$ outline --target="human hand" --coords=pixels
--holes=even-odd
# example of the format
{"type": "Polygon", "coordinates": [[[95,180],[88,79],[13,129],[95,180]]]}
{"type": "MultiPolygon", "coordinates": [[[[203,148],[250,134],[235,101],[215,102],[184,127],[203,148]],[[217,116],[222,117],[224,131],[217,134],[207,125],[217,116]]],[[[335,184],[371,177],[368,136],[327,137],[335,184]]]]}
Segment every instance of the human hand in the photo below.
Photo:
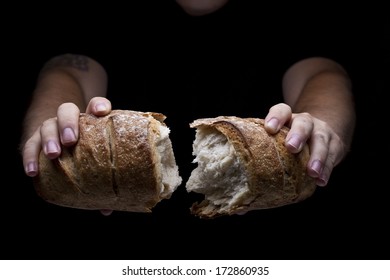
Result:
{"type": "MultiPolygon", "coordinates": [[[[57,116],[44,121],[36,130],[32,136],[26,141],[22,150],[23,163],[26,175],[33,177],[37,175],[39,170],[38,163],[39,155],[42,149],[44,153],[49,159],[56,159],[61,153],[61,147],[64,146],[68,147],[77,143],[79,133],[78,122],[80,110],[74,103],[64,103],[57,108],[57,116]]],[[[102,116],[108,114],[111,110],[111,103],[106,98],[98,97],[94,97],[89,103],[86,110],[87,113],[91,113],[98,116],[102,116]]]]}
{"type": "Polygon", "coordinates": [[[308,113],[292,113],[291,107],[284,103],[280,103],[271,107],[265,119],[265,129],[272,134],[278,132],[283,125],[288,126],[290,130],[287,135],[285,144],[288,150],[292,153],[297,153],[301,151],[306,142],[309,146],[311,155],[307,167],[307,171],[310,176],[316,179],[317,186],[326,186],[330,177],[333,168],[341,161],[345,154],[345,146],[341,139],[327,123],[315,117],[308,113]]]}
{"type": "MultiPolygon", "coordinates": [[[[34,177],[38,175],[39,168],[38,161],[41,150],[43,150],[44,154],[50,159],[54,159],[60,156],[62,148],[62,146],[68,147],[76,144],[79,136],[79,128],[78,124],[80,109],[73,103],[62,103],[57,110],[57,116],[46,120],[39,126],[31,137],[27,140],[22,148],[23,166],[27,176],[34,177]]],[[[102,97],[93,97],[90,101],[86,109],[86,113],[91,113],[97,116],[103,116],[109,114],[111,110],[111,105],[110,101],[102,97]]],[[[111,214],[112,210],[101,210],[101,213],[106,216],[111,214]]]]}

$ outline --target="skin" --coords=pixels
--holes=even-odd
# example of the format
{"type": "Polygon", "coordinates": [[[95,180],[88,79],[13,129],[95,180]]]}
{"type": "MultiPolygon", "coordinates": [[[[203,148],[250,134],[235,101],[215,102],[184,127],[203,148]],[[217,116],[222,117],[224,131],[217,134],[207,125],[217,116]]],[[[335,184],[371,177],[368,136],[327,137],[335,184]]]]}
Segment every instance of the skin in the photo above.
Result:
{"type": "Polygon", "coordinates": [[[177,3],[181,6],[184,11],[190,15],[195,16],[200,16],[204,15],[209,14],[216,11],[225,5],[228,1],[229,0],[176,0],[177,3]]]}
{"type": "MultiPolygon", "coordinates": [[[[267,132],[276,133],[284,125],[289,126],[290,130],[286,138],[286,146],[290,152],[297,153],[301,151],[304,144],[308,143],[311,153],[307,168],[308,174],[315,178],[318,186],[326,186],[334,167],[338,165],[349,151],[355,124],[355,113],[351,87],[351,81],[343,67],[334,61],[319,57],[313,57],[298,62],[290,67],[286,72],[283,79],[284,103],[277,104],[271,107],[265,119],[267,132]]],[[[41,149],[49,159],[54,159],[60,155],[62,147],[74,145],[78,138],[78,118],[80,112],[85,112],[100,116],[108,114],[111,110],[111,102],[105,98],[107,87],[107,76],[103,67],[97,62],[85,56],[66,54],[54,58],[48,61],[40,73],[31,103],[26,113],[24,124],[24,132],[21,142],[21,150],[25,172],[28,176],[33,177],[38,174],[38,157],[41,149]]],[[[201,15],[211,13],[224,5],[228,0],[210,1],[177,0],[178,4],[187,12],[192,15],[201,15]]],[[[107,210],[102,210],[103,215],[108,215],[113,211],[107,210]]]]}

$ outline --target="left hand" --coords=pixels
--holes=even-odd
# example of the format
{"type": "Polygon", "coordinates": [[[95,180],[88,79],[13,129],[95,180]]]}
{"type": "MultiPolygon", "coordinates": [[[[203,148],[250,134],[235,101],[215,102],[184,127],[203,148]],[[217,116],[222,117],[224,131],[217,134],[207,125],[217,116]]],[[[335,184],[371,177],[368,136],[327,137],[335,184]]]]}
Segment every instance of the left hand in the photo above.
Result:
{"type": "Polygon", "coordinates": [[[284,103],[280,103],[271,107],[265,119],[265,129],[272,134],[277,133],[280,129],[284,125],[290,128],[285,144],[288,150],[292,153],[297,153],[301,151],[306,142],[309,146],[311,155],[307,167],[307,171],[310,176],[316,179],[317,186],[326,186],[330,177],[332,170],[343,158],[346,152],[345,146],[341,139],[327,123],[315,117],[308,113],[292,113],[291,107],[284,103]]]}

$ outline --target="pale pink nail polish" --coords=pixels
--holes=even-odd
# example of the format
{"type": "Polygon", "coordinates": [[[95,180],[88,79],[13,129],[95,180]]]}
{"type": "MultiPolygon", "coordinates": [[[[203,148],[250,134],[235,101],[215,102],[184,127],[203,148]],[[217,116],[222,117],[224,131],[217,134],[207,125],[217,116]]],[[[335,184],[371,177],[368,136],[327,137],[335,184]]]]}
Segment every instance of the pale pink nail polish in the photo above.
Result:
{"type": "Polygon", "coordinates": [[[267,123],[267,126],[273,130],[273,131],[277,131],[279,125],[279,121],[275,118],[271,118],[267,123]]]}
{"type": "Polygon", "coordinates": [[[73,129],[69,128],[65,128],[63,131],[63,133],[62,137],[63,143],[69,143],[74,142],[76,141],[76,137],[74,132],[73,129]]]}
{"type": "Polygon", "coordinates": [[[29,162],[25,167],[25,171],[28,176],[33,176],[37,175],[38,171],[38,166],[36,162],[29,162]]]}

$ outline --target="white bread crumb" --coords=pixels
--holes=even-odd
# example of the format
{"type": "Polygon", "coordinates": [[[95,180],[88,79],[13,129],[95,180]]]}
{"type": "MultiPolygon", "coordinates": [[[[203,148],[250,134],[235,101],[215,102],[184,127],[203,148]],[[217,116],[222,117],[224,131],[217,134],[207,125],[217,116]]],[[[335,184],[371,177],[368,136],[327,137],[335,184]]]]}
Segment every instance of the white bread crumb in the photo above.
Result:
{"type": "Polygon", "coordinates": [[[191,191],[204,194],[206,199],[210,201],[213,205],[217,205],[220,210],[224,211],[229,209],[234,205],[245,198],[249,192],[248,183],[248,178],[244,167],[237,156],[236,151],[225,136],[215,129],[203,127],[197,127],[195,140],[193,144],[193,154],[195,158],[193,162],[198,164],[198,167],[193,170],[189,179],[186,184],[186,188],[189,193],[191,191]]]}
{"type": "Polygon", "coordinates": [[[160,131],[158,140],[156,138],[156,145],[157,149],[160,159],[160,163],[162,174],[162,179],[161,192],[160,194],[161,198],[169,198],[176,189],[182,182],[182,178],[179,176],[178,167],[176,164],[171,142],[169,138],[169,134],[170,132],[169,128],[163,125],[160,125],[159,128],[160,131]]]}

